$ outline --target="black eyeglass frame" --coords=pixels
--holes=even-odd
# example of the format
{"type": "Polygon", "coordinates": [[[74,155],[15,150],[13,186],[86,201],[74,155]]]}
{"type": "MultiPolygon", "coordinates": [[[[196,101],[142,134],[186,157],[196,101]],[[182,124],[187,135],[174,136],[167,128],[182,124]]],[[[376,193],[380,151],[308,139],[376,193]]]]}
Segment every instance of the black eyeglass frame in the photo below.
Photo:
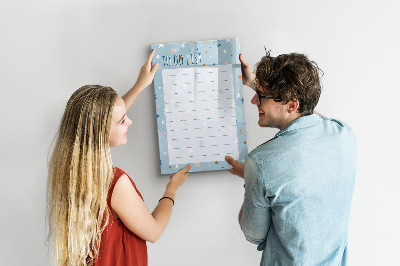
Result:
{"type": "Polygon", "coordinates": [[[262,96],[260,92],[261,91],[255,90],[256,93],[258,97],[259,104],[261,105],[261,99],[274,99],[275,102],[278,102],[282,100],[278,98],[280,97],[268,96],[262,96]]]}

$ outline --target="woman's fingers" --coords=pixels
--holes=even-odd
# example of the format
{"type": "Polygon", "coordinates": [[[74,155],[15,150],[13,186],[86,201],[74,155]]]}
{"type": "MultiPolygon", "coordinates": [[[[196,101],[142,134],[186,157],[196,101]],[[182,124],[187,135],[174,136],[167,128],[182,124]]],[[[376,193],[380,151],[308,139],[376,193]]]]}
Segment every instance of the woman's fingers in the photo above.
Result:
{"type": "Polygon", "coordinates": [[[154,48],[148,58],[147,62],[146,63],[150,65],[151,65],[152,60],[154,56],[156,50],[154,48]]]}
{"type": "Polygon", "coordinates": [[[187,171],[189,171],[191,167],[191,165],[189,164],[186,166],[181,170],[179,171],[186,174],[188,174],[187,171]]]}
{"type": "Polygon", "coordinates": [[[160,64],[156,63],[152,68],[151,70],[151,74],[154,76],[158,68],[158,65],[160,64]]]}
{"type": "Polygon", "coordinates": [[[184,168],[182,169],[186,169],[186,173],[191,167],[191,165],[189,164],[184,168]]]}

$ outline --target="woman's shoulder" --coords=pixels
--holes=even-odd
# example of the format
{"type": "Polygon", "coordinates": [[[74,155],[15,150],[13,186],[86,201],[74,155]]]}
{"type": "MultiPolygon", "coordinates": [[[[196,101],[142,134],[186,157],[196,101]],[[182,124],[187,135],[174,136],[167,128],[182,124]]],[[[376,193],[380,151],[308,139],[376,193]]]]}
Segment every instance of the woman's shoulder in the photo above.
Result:
{"type": "Polygon", "coordinates": [[[113,166],[114,178],[114,179],[118,179],[120,177],[125,174],[126,175],[129,177],[126,173],[126,172],[119,168],[115,166],[113,166]]]}
{"type": "Polygon", "coordinates": [[[114,179],[111,186],[113,190],[117,182],[121,186],[129,186],[127,187],[133,186],[137,193],[142,197],[142,196],[137,187],[135,183],[132,179],[126,172],[119,168],[114,166],[113,168],[114,172],[114,179]]]}
{"type": "Polygon", "coordinates": [[[117,167],[113,166],[114,177],[111,186],[111,187],[113,190],[117,182],[118,183],[127,183],[127,181],[136,188],[136,184],[134,182],[126,172],[121,169],[117,167]]]}
{"type": "Polygon", "coordinates": [[[110,186],[108,194],[108,201],[110,201],[114,191],[115,187],[117,183],[121,183],[120,180],[129,179],[131,178],[121,169],[117,167],[113,166],[113,173],[114,175],[112,180],[110,186]]]}

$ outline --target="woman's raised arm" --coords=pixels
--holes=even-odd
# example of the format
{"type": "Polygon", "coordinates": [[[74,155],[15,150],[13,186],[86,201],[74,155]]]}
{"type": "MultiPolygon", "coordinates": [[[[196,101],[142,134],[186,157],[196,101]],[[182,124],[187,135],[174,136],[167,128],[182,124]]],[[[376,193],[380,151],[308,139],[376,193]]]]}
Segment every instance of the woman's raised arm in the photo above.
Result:
{"type": "Polygon", "coordinates": [[[157,63],[152,67],[151,68],[151,63],[154,55],[155,53],[155,49],[153,49],[146,62],[142,67],[141,69],[137,80],[133,87],[122,97],[125,103],[126,111],[127,113],[137,98],[138,96],[145,88],[151,84],[153,80],[158,67],[158,63],[157,63]]]}

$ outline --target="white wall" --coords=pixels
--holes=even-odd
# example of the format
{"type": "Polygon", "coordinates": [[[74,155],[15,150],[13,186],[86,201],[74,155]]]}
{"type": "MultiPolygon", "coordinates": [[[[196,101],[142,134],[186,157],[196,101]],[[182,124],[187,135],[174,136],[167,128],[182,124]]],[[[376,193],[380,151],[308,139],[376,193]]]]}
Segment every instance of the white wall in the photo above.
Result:
{"type": "MultiPolygon", "coordinates": [[[[0,189],[1,216],[0,223],[0,265],[50,265],[45,248],[45,229],[46,154],[69,96],[79,87],[86,84],[99,84],[111,86],[121,95],[134,84],[139,70],[148,55],[150,43],[188,41],[239,37],[243,55],[254,65],[264,54],[264,44],[275,55],[290,52],[304,53],[317,62],[326,75],[322,78],[323,91],[317,110],[326,115],[344,120],[352,126],[358,138],[358,171],[349,229],[350,265],[399,265],[399,202],[399,137],[395,135],[398,124],[399,83],[398,79],[400,38],[398,32],[400,21],[398,14],[399,6],[396,1],[237,1],[225,0],[181,1],[177,0],[163,1],[99,1],[71,0],[67,1],[22,0],[18,1],[2,1],[0,5],[0,114],[1,118],[0,153],[1,172],[0,189]]],[[[149,261],[151,266],[164,265],[258,265],[261,253],[243,237],[236,218],[243,198],[242,180],[223,171],[192,174],[177,196],[173,216],[164,234],[156,244],[149,244],[149,261]]],[[[149,208],[153,209],[162,195],[168,176],[160,176],[153,90],[152,86],[143,92],[129,114],[133,121],[129,134],[129,143],[112,151],[114,164],[128,172],[140,189],[149,208]]],[[[249,103],[253,93],[248,89],[245,93],[245,107],[250,150],[273,136],[277,130],[257,127],[257,110],[249,103]]]]}

